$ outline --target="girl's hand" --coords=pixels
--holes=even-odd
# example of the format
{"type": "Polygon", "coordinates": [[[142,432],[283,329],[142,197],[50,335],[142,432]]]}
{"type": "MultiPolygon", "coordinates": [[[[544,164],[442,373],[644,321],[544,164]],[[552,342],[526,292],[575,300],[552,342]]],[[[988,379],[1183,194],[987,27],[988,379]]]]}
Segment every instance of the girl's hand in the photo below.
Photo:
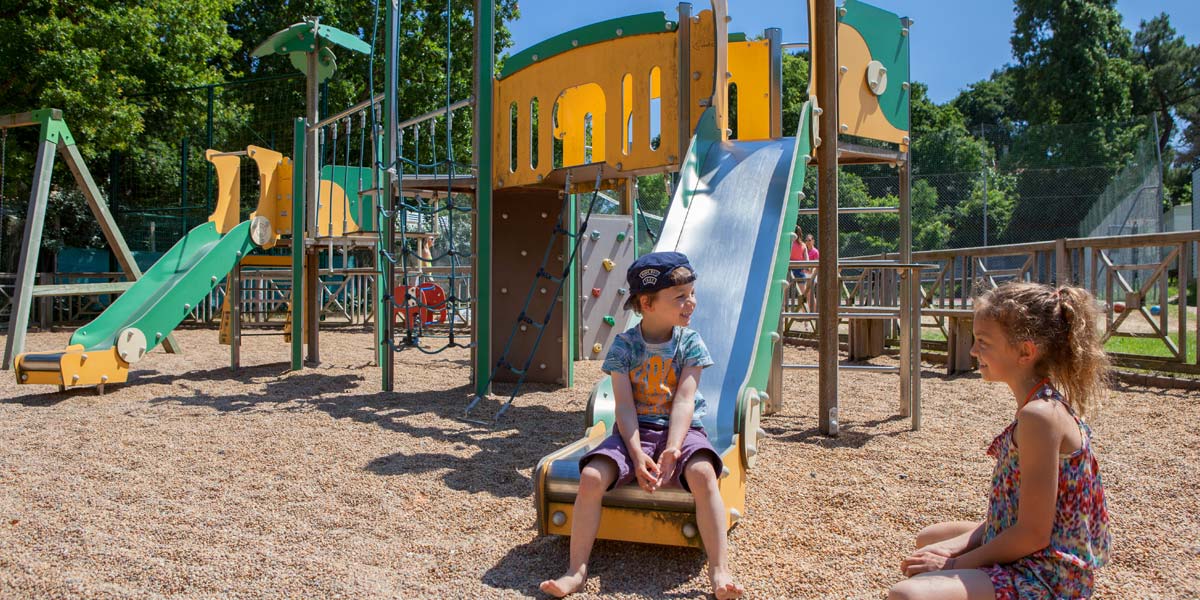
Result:
{"type": "Polygon", "coordinates": [[[660,487],[670,481],[678,465],[678,461],[681,455],[681,449],[666,448],[661,454],[657,465],[659,472],[659,478],[657,484],[660,487]]]}
{"type": "Polygon", "coordinates": [[[654,492],[658,485],[658,481],[659,467],[650,456],[638,449],[632,458],[634,463],[635,473],[639,486],[644,490],[648,492],[654,492]]]}
{"type": "Polygon", "coordinates": [[[916,551],[901,562],[901,571],[906,577],[911,577],[921,573],[953,569],[953,560],[950,556],[949,552],[935,546],[928,546],[916,551]]]}

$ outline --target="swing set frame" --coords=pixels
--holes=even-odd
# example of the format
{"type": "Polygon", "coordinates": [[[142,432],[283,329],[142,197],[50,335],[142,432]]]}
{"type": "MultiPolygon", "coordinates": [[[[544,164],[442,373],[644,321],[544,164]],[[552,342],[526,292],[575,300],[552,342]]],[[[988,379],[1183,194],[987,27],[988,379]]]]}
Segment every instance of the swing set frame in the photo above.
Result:
{"type": "MultiPolygon", "coordinates": [[[[6,135],[8,129],[36,126],[40,127],[37,155],[23,235],[5,349],[0,369],[11,370],[14,357],[23,353],[33,298],[50,296],[72,296],[120,293],[130,288],[142,274],[102,195],[84,161],[60,109],[45,108],[29,112],[0,115],[0,128],[6,135]],[[35,285],[37,269],[56,151],[66,163],[127,279],[123,282],[35,285]]],[[[170,335],[162,344],[168,353],[180,353],[182,349],[170,335]]]]}

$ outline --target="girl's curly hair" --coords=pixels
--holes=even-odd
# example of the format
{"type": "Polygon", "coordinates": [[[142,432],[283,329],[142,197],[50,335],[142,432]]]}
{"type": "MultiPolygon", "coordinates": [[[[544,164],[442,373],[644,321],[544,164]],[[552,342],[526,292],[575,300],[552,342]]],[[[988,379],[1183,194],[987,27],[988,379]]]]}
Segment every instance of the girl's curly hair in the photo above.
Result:
{"type": "Polygon", "coordinates": [[[975,317],[994,321],[1004,328],[1010,344],[1032,341],[1040,350],[1040,357],[1035,367],[1036,373],[1050,377],[1054,385],[1065,392],[1066,399],[1078,415],[1082,416],[1099,409],[1108,381],[1110,361],[1101,344],[1100,327],[1100,312],[1097,301],[1086,289],[1070,286],[1054,288],[1044,284],[1028,282],[1010,282],[974,298],[975,317]]]}

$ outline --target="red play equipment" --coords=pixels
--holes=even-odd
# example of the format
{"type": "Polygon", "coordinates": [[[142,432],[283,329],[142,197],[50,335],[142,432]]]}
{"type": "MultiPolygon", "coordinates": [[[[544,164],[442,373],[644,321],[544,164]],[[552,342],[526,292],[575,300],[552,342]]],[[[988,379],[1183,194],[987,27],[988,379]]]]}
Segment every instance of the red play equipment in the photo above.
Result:
{"type": "Polygon", "coordinates": [[[445,306],[446,295],[444,289],[435,283],[431,282],[426,282],[418,285],[412,294],[418,302],[411,304],[408,296],[409,286],[395,286],[392,296],[397,299],[401,305],[394,307],[394,312],[410,324],[424,324],[445,323],[447,314],[445,306]],[[420,320],[417,320],[419,314],[420,320]]]}

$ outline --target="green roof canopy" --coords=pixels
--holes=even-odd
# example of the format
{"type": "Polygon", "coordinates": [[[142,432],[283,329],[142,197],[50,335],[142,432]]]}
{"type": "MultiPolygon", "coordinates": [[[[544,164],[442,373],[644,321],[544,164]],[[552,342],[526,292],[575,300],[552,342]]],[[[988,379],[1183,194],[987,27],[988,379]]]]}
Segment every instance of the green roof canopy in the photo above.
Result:
{"type": "Polygon", "coordinates": [[[336,70],[336,59],[330,46],[337,46],[364,54],[370,54],[371,48],[369,44],[353,35],[330,26],[320,24],[316,18],[308,21],[295,24],[272,35],[252,52],[252,56],[261,57],[273,54],[288,54],[293,65],[302,72],[306,72],[307,54],[316,51],[318,62],[318,81],[326,81],[336,70]]]}

